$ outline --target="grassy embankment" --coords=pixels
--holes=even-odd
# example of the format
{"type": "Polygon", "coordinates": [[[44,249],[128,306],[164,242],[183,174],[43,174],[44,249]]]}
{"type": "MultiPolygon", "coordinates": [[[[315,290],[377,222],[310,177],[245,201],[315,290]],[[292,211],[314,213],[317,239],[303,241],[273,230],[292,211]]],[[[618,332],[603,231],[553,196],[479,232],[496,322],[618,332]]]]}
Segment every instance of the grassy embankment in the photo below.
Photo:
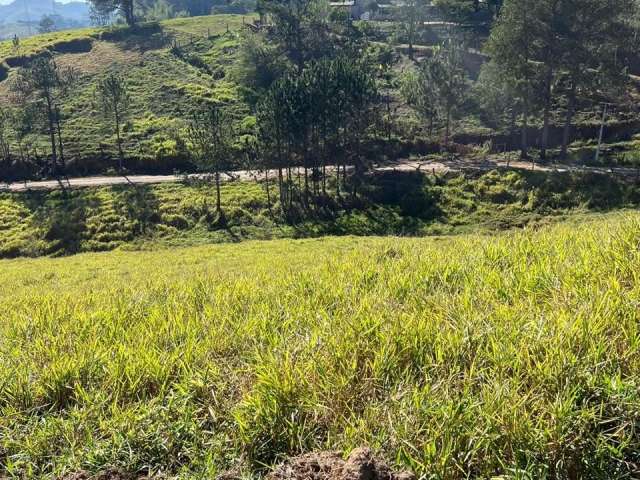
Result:
{"type": "Polygon", "coordinates": [[[125,248],[146,248],[258,239],[313,237],[323,235],[438,235],[481,231],[487,232],[549,221],[573,214],[636,207],[640,204],[640,187],[636,184],[604,175],[584,174],[565,174],[519,171],[494,171],[484,174],[454,174],[436,177],[409,173],[378,173],[372,177],[355,202],[345,197],[341,202],[334,199],[305,208],[299,207],[292,218],[283,219],[276,204],[270,213],[264,186],[254,183],[232,183],[223,185],[222,196],[227,223],[222,225],[218,220],[214,205],[214,193],[211,186],[174,184],[135,187],[125,186],[71,190],[66,196],[62,191],[9,194],[0,192],[0,257],[54,255],[125,248]]]}
{"type": "Polygon", "coordinates": [[[231,467],[243,475],[253,474],[282,456],[317,448],[349,449],[367,443],[392,461],[434,479],[490,478],[632,478],[639,469],[640,287],[640,215],[610,214],[577,226],[565,224],[489,237],[474,235],[443,239],[369,238],[332,238],[195,247],[157,252],[86,254],[63,259],[0,260],[0,474],[20,478],[50,478],[82,469],[94,472],[115,466],[130,472],[162,471],[186,479],[210,478],[231,467]]]}

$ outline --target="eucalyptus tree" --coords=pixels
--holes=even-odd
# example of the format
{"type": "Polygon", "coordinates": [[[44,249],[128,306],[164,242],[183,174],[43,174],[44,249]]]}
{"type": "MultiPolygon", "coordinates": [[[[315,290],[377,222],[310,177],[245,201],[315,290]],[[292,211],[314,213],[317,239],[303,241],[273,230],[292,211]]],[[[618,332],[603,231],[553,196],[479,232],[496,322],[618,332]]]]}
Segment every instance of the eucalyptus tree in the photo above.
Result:
{"type": "Polygon", "coordinates": [[[123,170],[124,156],[121,134],[121,126],[128,113],[131,100],[125,79],[121,75],[112,72],[100,81],[97,86],[97,92],[102,109],[103,114],[112,122],[114,132],[116,135],[116,140],[119,158],[119,169],[123,170]]]}

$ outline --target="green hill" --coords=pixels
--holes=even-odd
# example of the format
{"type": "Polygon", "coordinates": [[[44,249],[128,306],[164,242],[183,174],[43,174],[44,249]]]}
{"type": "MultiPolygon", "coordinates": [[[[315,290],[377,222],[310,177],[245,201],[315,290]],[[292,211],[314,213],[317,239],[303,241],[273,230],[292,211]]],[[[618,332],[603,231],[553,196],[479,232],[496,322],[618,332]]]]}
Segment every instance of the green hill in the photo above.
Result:
{"type": "Polygon", "coordinates": [[[13,478],[50,479],[82,470],[92,473],[110,467],[137,474],[162,472],[156,478],[207,479],[223,474],[245,479],[286,455],[317,448],[345,450],[368,444],[392,461],[429,478],[632,478],[637,471],[640,340],[638,329],[640,216],[635,214],[609,216],[578,226],[557,226],[494,237],[472,236],[449,239],[370,238],[347,237],[297,241],[285,240],[133,253],[84,254],[66,259],[0,260],[0,474],[13,478]]]}
{"type": "MultiPolygon", "coordinates": [[[[60,32],[32,37],[22,41],[17,49],[9,42],[0,42],[0,64],[4,64],[7,78],[0,83],[0,101],[6,105],[11,102],[10,83],[16,68],[46,51],[53,51],[58,66],[73,67],[80,75],[78,83],[65,99],[63,113],[66,118],[63,129],[67,155],[73,162],[72,169],[77,173],[104,171],[108,159],[115,156],[114,137],[110,123],[101,117],[95,96],[96,81],[110,72],[120,72],[126,77],[132,99],[127,123],[124,128],[125,148],[131,169],[144,162],[146,171],[169,171],[180,166],[181,130],[200,102],[221,101],[231,105],[240,121],[248,115],[248,111],[240,99],[237,85],[227,77],[236,55],[243,21],[252,22],[252,16],[216,15],[166,21],[159,24],[144,24],[132,29],[122,27],[110,30],[91,29],[60,32]]],[[[46,136],[40,134],[34,139],[43,154],[47,150],[46,136]]]]}

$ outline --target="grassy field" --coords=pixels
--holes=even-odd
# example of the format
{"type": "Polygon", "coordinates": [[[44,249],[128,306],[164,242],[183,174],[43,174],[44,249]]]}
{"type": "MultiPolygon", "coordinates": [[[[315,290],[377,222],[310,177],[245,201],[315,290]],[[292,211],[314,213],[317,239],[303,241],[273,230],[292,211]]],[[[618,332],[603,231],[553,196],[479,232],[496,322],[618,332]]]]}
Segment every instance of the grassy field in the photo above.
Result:
{"type": "Polygon", "coordinates": [[[573,215],[640,206],[640,185],[605,175],[495,170],[487,173],[442,175],[437,177],[405,172],[378,173],[372,176],[356,201],[347,197],[339,201],[334,198],[294,209],[293,218],[284,218],[277,203],[270,212],[264,185],[251,182],[230,183],[223,186],[222,199],[227,223],[220,223],[215,210],[213,186],[206,184],[172,184],[131,187],[131,185],[73,190],[66,194],[60,192],[0,193],[0,257],[59,255],[124,248],[134,249],[260,239],[315,237],[326,235],[403,235],[407,236],[444,235],[474,232],[491,232],[528,225],[552,222],[573,215]]]}
{"type": "Polygon", "coordinates": [[[392,462],[434,479],[490,478],[635,478],[639,468],[640,376],[640,214],[605,214],[583,224],[559,225],[490,237],[477,235],[435,239],[352,237],[273,241],[144,252],[84,254],[62,259],[0,260],[0,474],[16,478],[52,478],[82,469],[93,472],[116,466],[130,472],[159,472],[185,479],[211,478],[231,468],[239,475],[253,476],[283,456],[318,448],[346,450],[367,443],[392,462]]]}

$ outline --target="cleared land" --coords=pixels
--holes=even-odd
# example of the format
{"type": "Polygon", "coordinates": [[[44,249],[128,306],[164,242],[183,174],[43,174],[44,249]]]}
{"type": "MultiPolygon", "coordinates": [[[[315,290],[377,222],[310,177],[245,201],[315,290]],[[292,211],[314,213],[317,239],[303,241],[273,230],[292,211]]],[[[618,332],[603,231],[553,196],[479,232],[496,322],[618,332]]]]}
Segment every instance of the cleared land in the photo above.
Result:
{"type": "Polygon", "coordinates": [[[485,478],[503,474],[507,478],[629,478],[638,473],[640,445],[637,433],[640,365],[640,215],[611,214],[580,225],[560,225],[494,237],[470,236],[444,239],[354,238],[262,242],[133,253],[85,254],[63,259],[0,261],[0,473],[21,478],[46,478],[84,469],[92,472],[110,465],[131,472],[161,471],[184,478],[208,478],[234,467],[239,474],[253,474],[285,455],[317,448],[349,449],[368,443],[393,463],[438,479],[485,478]]]}

